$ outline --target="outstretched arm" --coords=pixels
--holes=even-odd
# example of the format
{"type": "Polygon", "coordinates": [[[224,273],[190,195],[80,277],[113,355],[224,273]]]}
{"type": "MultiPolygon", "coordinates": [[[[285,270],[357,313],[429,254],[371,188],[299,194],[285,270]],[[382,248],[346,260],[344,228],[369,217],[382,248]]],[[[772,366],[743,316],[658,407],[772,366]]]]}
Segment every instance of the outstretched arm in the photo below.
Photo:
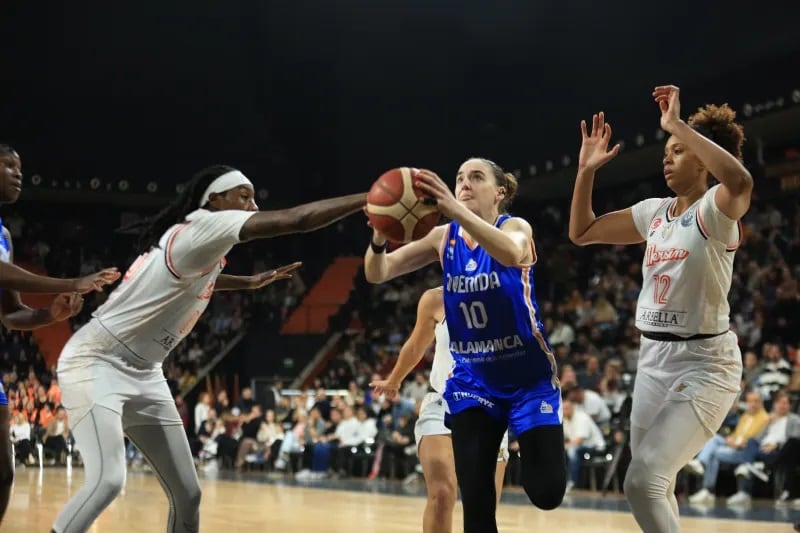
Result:
{"type": "Polygon", "coordinates": [[[427,290],[420,299],[418,306],[416,323],[410,336],[401,349],[394,367],[386,380],[381,380],[370,383],[379,393],[383,392],[390,398],[394,397],[399,391],[401,383],[417,365],[424,355],[425,350],[434,339],[435,327],[436,323],[443,315],[443,300],[442,287],[427,290]]]}
{"type": "Polygon", "coordinates": [[[592,205],[592,190],[596,171],[616,156],[619,152],[619,144],[608,150],[608,146],[612,132],[610,124],[606,123],[604,112],[593,115],[591,134],[587,134],[586,121],[581,121],[582,142],[579,158],[578,170],[572,198],[569,225],[569,238],[575,244],[581,246],[598,243],[613,244],[631,244],[643,242],[643,238],[637,229],[630,208],[612,212],[596,218],[592,205]]]}
{"type": "Polygon", "coordinates": [[[303,262],[296,262],[272,270],[249,276],[241,276],[220,274],[217,279],[215,284],[214,291],[237,290],[252,290],[262,288],[278,280],[292,278],[291,272],[300,267],[303,262]]]}
{"type": "Polygon", "coordinates": [[[304,233],[318,230],[362,209],[366,204],[366,193],[352,195],[318,201],[301,205],[288,209],[272,211],[262,211],[255,214],[246,221],[240,230],[239,237],[241,241],[245,241],[261,238],[267,238],[296,233],[304,233]]]}
{"type": "Polygon", "coordinates": [[[715,201],[720,211],[732,220],[739,220],[749,209],[753,187],[753,179],[750,173],[738,159],[716,143],[697,132],[680,118],[679,88],[675,86],[661,86],[654,90],[653,95],[662,112],[661,123],[663,129],[685,144],[700,160],[707,169],[721,184],[715,195],[715,201]]]}

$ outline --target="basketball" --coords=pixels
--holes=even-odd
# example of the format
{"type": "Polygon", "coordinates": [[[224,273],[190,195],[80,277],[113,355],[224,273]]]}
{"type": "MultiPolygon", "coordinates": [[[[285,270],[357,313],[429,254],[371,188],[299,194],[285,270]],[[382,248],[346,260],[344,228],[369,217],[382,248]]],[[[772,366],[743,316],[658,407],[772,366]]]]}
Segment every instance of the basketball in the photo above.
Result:
{"type": "Polygon", "coordinates": [[[388,170],[377,179],[370,189],[367,199],[367,209],[368,217],[373,227],[391,241],[403,243],[422,238],[430,232],[440,219],[440,213],[435,206],[423,203],[424,193],[413,185],[413,176],[417,170],[405,167],[388,170]]]}

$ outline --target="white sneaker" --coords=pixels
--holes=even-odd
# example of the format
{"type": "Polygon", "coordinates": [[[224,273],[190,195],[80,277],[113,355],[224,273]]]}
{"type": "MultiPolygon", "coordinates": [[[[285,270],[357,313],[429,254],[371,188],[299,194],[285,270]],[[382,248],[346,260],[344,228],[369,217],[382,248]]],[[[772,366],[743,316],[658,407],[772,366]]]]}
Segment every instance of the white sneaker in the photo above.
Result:
{"type": "Polygon", "coordinates": [[[764,470],[765,466],[763,462],[756,462],[747,464],[748,470],[750,473],[759,479],[764,482],[769,482],[769,474],[764,470]]]}
{"type": "Polygon", "coordinates": [[[571,480],[567,482],[566,489],[566,493],[572,492],[571,491],[574,489],[575,483],[571,480]]]}
{"type": "Polygon", "coordinates": [[[734,471],[735,477],[750,478],[751,474],[750,469],[750,463],[743,463],[738,465],[734,471]]]}
{"type": "Polygon", "coordinates": [[[693,504],[710,504],[715,502],[715,496],[708,489],[704,488],[701,490],[690,496],[689,495],[688,501],[693,504]]]}
{"type": "Polygon", "coordinates": [[[301,470],[295,474],[295,478],[298,480],[307,480],[311,479],[311,475],[313,473],[308,469],[303,469],[301,470]]]}
{"type": "Polygon", "coordinates": [[[705,472],[704,465],[697,459],[693,459],[687,463],[686,468],[689,472],[698,476],[703,476],[705,472]]]}
{"type": "Polygon", "coordinates": [[[750,504],[752,500],[751,495],[743,491],[739,491],[727,499],[726,503],[730,506],[745,506],[750,504]]]}

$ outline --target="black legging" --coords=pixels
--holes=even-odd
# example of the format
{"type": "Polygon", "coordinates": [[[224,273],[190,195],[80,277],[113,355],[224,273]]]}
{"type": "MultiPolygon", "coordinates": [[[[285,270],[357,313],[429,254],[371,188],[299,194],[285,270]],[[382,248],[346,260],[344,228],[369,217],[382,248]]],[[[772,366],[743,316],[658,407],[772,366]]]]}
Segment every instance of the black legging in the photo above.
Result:
{"type": "MultiPolygon", "coordinates": [[[[498,451],[505,429],[504,425],[480,408],[471,408],[452,416],[450,421],[457,477],[462,499],[465,533],[497,533],[496,516],[496,495],[494,481],[498,451]]],[[[550,510],[559,506],[565,494],[567,478],[566,457],[564,447],[563,427],[558,425],[536,427],[518,436],[520,451],[522,484],[531,502],[541,509],[550,510]]]]}

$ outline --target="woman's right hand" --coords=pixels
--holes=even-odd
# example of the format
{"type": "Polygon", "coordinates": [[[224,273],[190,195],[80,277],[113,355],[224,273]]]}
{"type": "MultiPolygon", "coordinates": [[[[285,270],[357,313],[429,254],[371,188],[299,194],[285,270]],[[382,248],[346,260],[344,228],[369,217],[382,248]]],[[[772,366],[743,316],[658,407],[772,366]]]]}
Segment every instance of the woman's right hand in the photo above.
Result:
{"type": "Polygon", "coordinates": [[[605,122],[604,111],[598,114],[593,115],[591,133],[587,135],[587,127],[585,121],[581,121],[582,144],[579,155],[579,168],[584,168],[590,170],[595,171],[606,164],[618,154],[620,149],[620,144],[616,144],[610,151],[608,147],[612,132],[610,124],[605,122]]]}

